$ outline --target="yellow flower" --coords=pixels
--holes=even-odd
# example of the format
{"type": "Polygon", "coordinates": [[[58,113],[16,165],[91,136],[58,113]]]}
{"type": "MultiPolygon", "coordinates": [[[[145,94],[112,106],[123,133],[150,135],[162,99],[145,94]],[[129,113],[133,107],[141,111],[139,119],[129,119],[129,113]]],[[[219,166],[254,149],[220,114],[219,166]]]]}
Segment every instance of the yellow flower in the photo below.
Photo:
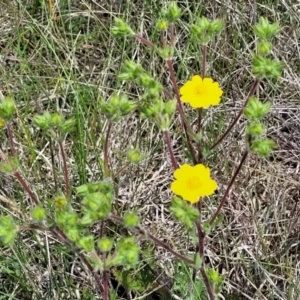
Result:
{"type": "Polygon", "coordinates": [[[175,170],[174,174],[175,180],[172,182],[171,187],[172,192],[180,196],[185,200],[194,203],[199,201],[200,197],[212,195],[217,188],[217,184],[216,181],[210,178],[210,169],[201,164],[194,166],[183,164],[179,169],[175,170]]]}
{"type": "Polygon", "coordinates": [[[202,79],[199,75],[192,76],[192,80],[187,81],[180,89],[181,98],[184,103],[188,103],[194,108],[207,108],[212,105],[218,105],[222,96],[223,92],[219,86],[219,82],[215,82],[210,78],[206,78],[202,79]]]}
{"type": "Polygon", "coordinates": [[[5,126],[5,122],[1,119],[0,120],[0,128],[5,126]]]}

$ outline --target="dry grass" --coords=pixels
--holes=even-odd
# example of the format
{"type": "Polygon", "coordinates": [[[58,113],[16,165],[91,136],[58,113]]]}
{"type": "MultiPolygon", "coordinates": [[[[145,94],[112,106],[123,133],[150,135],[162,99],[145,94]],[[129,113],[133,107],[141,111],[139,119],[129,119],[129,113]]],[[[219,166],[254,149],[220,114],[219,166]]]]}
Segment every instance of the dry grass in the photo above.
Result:
{"type": "MultiPolygon", "coordinates": [[[[222,37],[209,48],[208,74],[219,81],[225,92],[222,105],[206,114],[205,124],[207,129],[205,136],[209,144],[224,130],[242,106],[253,80],[251,73],[251,52],[256,49],[251,27],[262,15],[273,21],[279,21],[283,28],[276,41],[273,54],[287,66],[279,82],[262,82],[259,91],[260,99],[274,103],[268,118],[268,135],[278,143],[278,148],[269,161],[250,155],[223,210],[223,220],[206,239],[206,264],[219,270],[226,278],[222,293],[224,299],[300,299],[299,279],[300,229],[299,185],[300,129],[299,115],[300,105],[299,53],[300,3],[293,1],[236,1],[222,0],[204,5],[204,1],[182,1],[178,4],[185,10],[177,29],[178,41],[175,62],[179,83],[186,81],[192,74],[200,72],[200,47],[188,39],[188,25],[195,14],[222,18],[226,25],[222,37]]],[[[32,125],[32,116],[43,111],[58,109],[67,116],[76,115],[78,131],[65,141],[72,187],[102,179],[101,158],[106,124],[95,110],[95,98],[109,95],[120,89],[137,99],[141,90],[133,86],[116,82],[116,75],[125,59],[135,59],[171,89],[170,79],[159,57],[137,42],[112,39],[109,32],[114,16],[123,16],[138,31],[156,41],[159,37],[151,30],[161,6],[151,1],[114,2],[110,5],[83,0],[62,13],[54,6],[58,18],[52,20],[40,10],[30,16],[23,7],[18,11],[13,3],[3,4],[0,15],[1,26],[0,49],[0,91],[2,95],[15,94],[19,114],[14,125],[15,141],[20,157],[22,174],[43,203],[55,193],[51,159],[48,141],[32,125]]],[[[171,194],[169,187],[172,176],[171,166],[162,136],[155,125],[134,115],[114,125],[110,148],[110,163],[115,173],[123,164],[126,149],[138,145],[146,158],[140,165],[130,167],[120,176],[115,209],[119,214],[126,210],[137,209],[141,217],[143,226],[156,236],[174,245],[179,252],[192,254],[194,250],[193,238],[186,236],[181,225],[175,222],[169,211],[171,194]]],[[[92,299],[91,277],[69,250],[61,246],[52,247],[56,242],[52,237],[42,233],[32,234],[27,233],[19,237],[12,249],[1,249],[0,254],[0,292],[8,299],[75,299],[92,299]],[[11,284],[12,278],[16,278],[16,284],[11,284]]],[[[204,201],[202,219],[207,219],[214,212],[245,147],[243,132],[246,123],[241,119],[233,132],[207,160],[219,185],[218,195],[204,201]]],[[[3,213],[9,213],[24,220],[28,217],[30,202],[26,195],[12,179],[1,174],[0,207],[3,213]]],[[[172,277],[173,260],[171,256],[157,247],[155,255],[160,271],[172,277]]],[[[177,160],[181,163],[187,160],[177,119],[172,139],[177,160]]],[[[59,151],[55,150],[55,166],[59,181],[63,183],[62,161],[59,151]]],[[[8,151],[8,145],[5,135],[1,133],[1,150],[8,151]]],[[[197,117],[189,111],[189,119],[193,122],[197,117]]],[[[117,230],[112,224],[107,230],[117,230]]]]}

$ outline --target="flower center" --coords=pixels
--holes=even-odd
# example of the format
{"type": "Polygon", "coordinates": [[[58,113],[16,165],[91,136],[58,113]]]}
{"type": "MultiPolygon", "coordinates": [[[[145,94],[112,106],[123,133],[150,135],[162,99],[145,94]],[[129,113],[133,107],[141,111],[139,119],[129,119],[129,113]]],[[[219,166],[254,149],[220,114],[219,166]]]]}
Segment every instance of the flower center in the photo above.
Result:
{"type": "Polygon", "coordinates": [[[202,86],[196,86],[195,89],[195,94],[200,97],[206,94],[206,88],[202,86]]]}
{"type": "Polygon", "coordinates": [[[189,190],[194,190],[198,189],[201,183],[198,177],[196,176],[191,176],[193,177],[189,177],[186,182],[186,185],[189,190]]]}

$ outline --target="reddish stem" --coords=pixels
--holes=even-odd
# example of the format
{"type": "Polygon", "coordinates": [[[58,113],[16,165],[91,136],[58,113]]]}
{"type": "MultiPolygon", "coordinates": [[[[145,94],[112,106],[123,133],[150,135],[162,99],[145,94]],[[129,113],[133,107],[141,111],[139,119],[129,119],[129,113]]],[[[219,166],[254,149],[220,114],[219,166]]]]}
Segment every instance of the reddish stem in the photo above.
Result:
{"type": "MultiPolygon", "coordinates": [[[[155,244],[165,249],[176,257],[190,264],[194,265],[195,263],[194,261],[182,255],[171,248],[172,247],[168,245],[162,241],[158,239],[148,232],[145,231],[145,230],[138,226],[134,227],[136,228],[129,228],[129,230],[142,235],[146,235],[146,237],[153,241],[155,244]]],[[[123,223],[123,219],[121,217],[114,215],[110,215],[110,219],[113,220],[123,223]]]]}
{"type": "Polygon", "coordinates": [[[13,132],[12,134],[11,128],[9,124],[8,123],[6,127],[7,131],[7,134],[9,139],[11,150],[12,157],[16,158],[14,157],[16,157],[16,153],[14,145],[13,136],[13,132]]]}
{"type": "Polygon", "coordinates": [[[103,268],[104,266],[103,275],[103,281],[102,279],[103,285],[103,300],[109,300],[109,296],[108,279],[108,271],[106,269],[106,255],[104,252],[103,257],[103,268]]]}
{"type": "Polygon", "coordinates": [[[181,118],[189,149],[191,155],[194,163],[195,165],[197,162],[195,151],[191,143],[191,142],[188,131],[193,132],[188,123],[186,119],[181,101],[180,93],[179,92],[179,88],[176,80],[175,73],[173,66],[172,59],[167,59],[166,61],[170,74],[170,76],[173,86],[176,95],[177,103],[177,109],[181,118]]]}
{"type": "Polygon", "coordinates": [[[204,267],[203,266],[200,268],[200,272],[205,286],[210,300],[214,300],[215,298],[213,291],[208,278],[205,271],[204,267]]]}
{"type": "Polygon", "coordinates": [[[232,129],[235,125],[243,113],[244,108],[245,108],[248,103],[250,98],[255,92],[257,88],[259,83],[259,79],[256,79],[253,84],[251,89],[245,102],[240,111],[234,120],[231,124],[227,129],[223,135],[211,146],[210,150],[214,149],[217,146],[223,141],[226,136],[230,133],[232,129]]]}
{"type": "Polygon", "coordinates": [[[178,166],[176,159],[174,155],[173,149],[171,143],[170,137],[169,135],[169,131],[166,130],[164,131],[163,132],[169,153],[171,160],[174,170],[175,170],[179,167],[178,166]]]}
{"type": "MultiPolygon", "coordinates": [[[[206,72],[206,63],[207,51],[207,47],[208,46],[204,45],[202,47],[202,75],[201,73],[202,80],[204,80],[206,72]]],[[[202,118],[202,114],[203,110],[204,109],[200,108],[198,110],[198,119],[197,132],[198,134],[201,132],[202,126],[201,128],[202,118]]],[[[202,155],[201,147],[201,143],[200,140],[197,144],[198,152],[198,163],[201,163],[203,158],[202,155]]]]}
{"type": "Polygon", "coordinates": [[[53,148],[52,138],[50,136],[49,141],[50,151],[52,167],[53,177],[55,189],[55,194],[58,190],[57,179],[55,167],[54,153],[53,148]]]}
{"type": "Polygon", "coordinates": [[[110,135],[112,127],[112,123],[109,123],[106,135],[105,143],[104,148],[104,178],[110,177],[109,176],[109,164],[108,159],[109,161],[108,154],[108,147],[110,135]]]}
{"type": "Polygon", "coordinates": [[[63,146],[63,142],[59,140],[58,142],[60,150],[62,156],[63,166],[65,182],[65,186],[66,192],[67,197],[70,197],[70,190],[69,177],[67,164],[66,159],[65,151],[63,146]]]}
{"type": "Polygon", "coordinates": [[[175,32],[174,34],[175,28],[174,23],[171,23],[169,27],[170,37],[170,43],[171,47],[174,47],[175,41],[175,32]]]}
{"type": "Polygon", "coordinates": [[[221,209],[225,203],[226,200],[233,185],[235,180],[241,169],[247,157],[248,153],[248,151],[246,150],[243,155],[239,165],[234,174],[229,184],[221,201],[216,211],[210,221],[210,225],[212,225],[220,213],[221,209]]]}
{"type": "Polygon", "coordinates": [[[13,173],[16,178],[23,188],[28,194],[34,203],[37,205],[39,204],[39,201],[30,188],[24,180],[21,175],[18,171],[16,171],[13,173]]]}
{"type": "Polygon", "coordinates": [[[138,34],[135,33],[133,36],[137,38],[139,40],[144,44],[154,49],[155,47],[155,45],[147,39],[138,34]]]}

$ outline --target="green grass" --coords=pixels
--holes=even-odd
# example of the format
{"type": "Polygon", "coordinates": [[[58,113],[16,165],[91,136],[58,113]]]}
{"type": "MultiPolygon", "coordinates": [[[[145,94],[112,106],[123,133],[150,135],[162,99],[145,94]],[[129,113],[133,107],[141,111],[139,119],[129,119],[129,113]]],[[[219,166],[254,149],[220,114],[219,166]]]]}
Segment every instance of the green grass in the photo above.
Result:
{"type": "MultiPolygon", "coordinates": [[[[209,145],[222,133],[243,105],[253,81],[251,73],[251,51],[255,51],[255,42],[252,27],[261,15],[280,23],[283,29],[275,41],[273,55],[285,63],[285,69],[279,82],[263,82],[260,86],[260,100],[273,102],[268,119],[268,136],[277,141],[278,148],[269,160],[259,158],[251,153],[222,211],[223,220],[206,238],[205,262],[207,267],[217,269],[226,278],[220,293],[220,299],[300,299],[299,280],[299,127],[299,27],[300,21],[297,4],[284,0],[238,1],[184,1],[178,3],[184,12],[176,27],[176,50],[174,56],[174,69],[180,86],[194,74],[201,74],[201,45],[189,37],[189,26],[197,17],[220,18],[225,22],[224,32],[208,47],[207,74],[220,83],[224,92],[222,104],[205,113],[205,139],[209,145]]],[[[61,153],[57,143],[49,140],[33,123],[33,116],[47,111],[60,111],[66,118],[75,117],[75,129],[64,141],[74,208],[79,210],[81,204],[75,189],[82,184],[103,180],[103,150],[108,123],[99,110],[98,100],[119,91],[126,93],[132,99],[139,99],[143,91],[133,83],[121,83],[117,78],[124,61],[132,59],[140,64],[172,92],[172,86],[165,63],[155,52],[131,38],[113,38],[110,32],[115,17],[123,18],[138,33],[159,44],[160,36],[154,28],[168,2],[161,1],[105,1],[61,1],[55,8],[56,19],[52,17],[48,0],[41,6],[19,1],[4,1],[0,14],[0,97],[12,95],[16,101],[17,112],[12,124],[15,145],[20,163],[19,171],[40,201],[50,210],[48,200],[65,191],[64,172],[61,153]]],[[[126,149],[138,146],[145,158],[139,165],[131,165],[118,176],[117,196],[113,209],[115,214],[122,215],[125,210],[137,210],[142,220],[142,226],[154,235],[174,246],[177,251],[191,255],[195,250],[194,236],[187,236],[182,225],[173,218],[169,211],[171,195],[172,168],[161,132],[151,121],[140,119],[136,113],[113,125],[109,153],[110,163],[114,174],[126,164],[126,149]]],[[[39,231],[24,231],[18,235],[13,245],[0,247],[0,299],[80,299],[98,299],[92,274],[84,265],[72,247],[63,245],[52,234],[39,231]]],[[[244,135],[245,122],[242,118],[235,129],[206,160],[219,186],[218,195],[202,201],[202,219],[207,221],[214,212],[223,194],[245,148],[244,135]]],[[[154,281],[161,285],[165,282],[173,299],[201,299],[200,274],[196,273],[197,285],[160,247],[141,261],[151,260],[154,281]],[[189,296],[184,286],[193,291],[189,296]]],[[[20,225],[30,221],[30,210],[33,205],[27,194],[13,177],[0,173],[0,215],[11,215],[20,225]]],[[[178,117],[172,125],[172,143],[179,163],[187,163],[188,157],[178,117]]],[[[124,288],[121,283],[115,282],[116,299],[142,299],[145,293],[148,299],[166,299],[165,289],[157,293],[154,286],[142,292],[122,294],[124,288]]],[[[121,226],[107,221],[105,231],[112,236],[128,235],[121,226]]],[[[10,146],[5,131],[0,131],[1,149],[6,155],[10,155],[10,146]]],[[[188,121],[196,123],[196,114],[186,107],[188,121]]],[[[90,229],[96,234],[100,230],[97,224],[90,229]]],[[[142,239],[141,243],[145,248],[147,243],[142,239]]]]}

